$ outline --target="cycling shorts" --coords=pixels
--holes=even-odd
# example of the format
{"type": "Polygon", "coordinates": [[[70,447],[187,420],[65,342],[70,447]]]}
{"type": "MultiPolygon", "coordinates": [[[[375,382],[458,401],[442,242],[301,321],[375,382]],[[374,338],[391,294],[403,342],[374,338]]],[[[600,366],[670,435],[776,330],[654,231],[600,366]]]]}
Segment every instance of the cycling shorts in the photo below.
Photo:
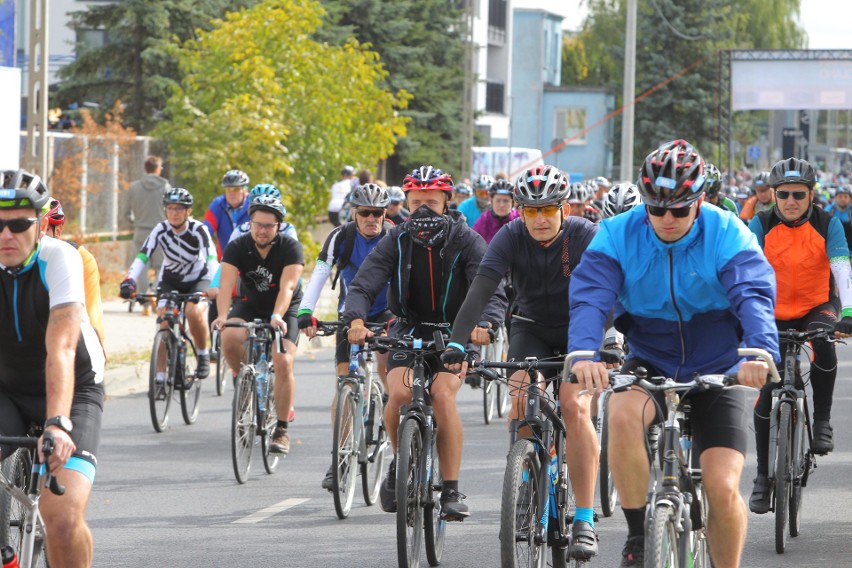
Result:
{"type": "MultiPolygon", "coordinates": [[[[207,279],[202,279],[190,282],[175,282],[164,279],[160,281],[158,288],[158,293],[162,295],[171,292],[176,292],[180,294],[192,294],[197,292],[206,293],[211,281],[207,279]]],[[[165,307],[166,299],[158,299],[158,307],[165,307]]]]}
{"type": "MultiPolygon", "coordinates": [[[[65,469],[77,471],[94,483],[103,409],[104,390],[101,384],[75,389],[70,416],[73,426],[70,436],[77,449],[66,464],[65,469]]],[[[0,392],[0,434],[7,436],[25,436],[31,425],[42,425],[47,418],[45,414],[45,398],[35,397],[7,392],[0,392]]],[[[10,448],[6,447],[0,449],[4,458],[11,454],[10,448]]]]}
{"type": "MultiPolygon", "coordinates": [[[[395,337],[411,336],[421,338],[425,341],[431,341],[436,330],[440,329],[444,331],[445,336],[449,334],[450,328],[425,324],[419,324],[415,325],[398,320],[391,328],[389,335],[395,337]]],[[[411,367],[414,362],[414,354],[390,351],[387,365],[388,371],[400,367],[411,367]]],[[[428,354],[424,359],[427,377],[439,372],[451,372],[446,369],[441,362],[439,353],[428,354]]],[[[477,358],[480,351],[478,347],[468,344],[466,348],[467,353],[477,358]]]]}
{"type": "MultiPolygon", "coordinates": [[[[336,344],[335,359],[336,363],[340,364],[349,362],[350,349],[350,345],[347,338],[348,334],[340,327],[335,334],[336,344]]],[[[372,323],[387,323],[396,317],[388,310],[382,312],[368,317],[368,320],[372,323]]]]}
{"type": "MultiPolygon", "coordinates": [[[[563,357],[567,346],[568,326],[547,326],[517,317],[513,317],[512,322],[507,357],[508,361],[522,361],[529,356],[541,359],[558,360],[554,357],[563,357]]],[[[551,379],[560,373],[562,369],[546,369],[539,372],[547,379],[551,379]]]]}
{"type": "MultiPolygon", "coordinates": [[[[259,319],[267,323],[270,321],[271,311],[263,311],[241,299],[235,299],[228,315],[228,318],[239,318],[247,322],[249,322],[259,319]]],[[[287,331],[284,338],[290,341],[294,344],[298,344],[300,333],[297,315],[299,303],[301,302],[301,293],[298,297],[294,296],[287,311],[282,317],[287,326],[287,331]]]]}

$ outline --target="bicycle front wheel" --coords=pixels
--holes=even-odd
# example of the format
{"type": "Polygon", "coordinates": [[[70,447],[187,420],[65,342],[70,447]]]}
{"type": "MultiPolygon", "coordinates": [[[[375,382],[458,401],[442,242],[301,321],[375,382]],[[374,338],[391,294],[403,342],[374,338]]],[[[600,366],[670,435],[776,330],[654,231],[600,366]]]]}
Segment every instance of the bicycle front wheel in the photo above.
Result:
{"type": "Polygon", "coordinates": [[[361,470],[362,488],[364,498],[366,505],[373,505],[378,499],[384,468],[386,449],[389,445],[387,433],[383,424],[383,413],[382,388],[377,380],[372,383],[367,419],[364,428],[366,455],[361,457],[362,461],[360,465],[361,470]]]}
{"type": "Polygon", "coordinates": [[[645,542],[645,568],[680,568],[680,559],[677,547],[677,511],[673,506],[667,503],[660,503],[655,506],[650,526],[648,526],[645,542]]]}
{"type": "Polygon", "coordinates": [[[197,361],[196,351],[194,346],[190,341],[186,341],[184,345],[185,350],[184,355],[184,364],[180,370],[182,387],[180,393],[182,415],[185,424],[190,425],[196,421],[199,413],[202,381],[196,377],[197,361]]]}
{"type": "Polygon", "coordinates": [[[255,386],[254,373],[252,367],[243,367],[237,380],[233,403],[231,431],[231,439],[232,461],[236,480],[241,484],[246,483],[251,463],[251,457],[254,441],[256,425],[255,418],[255,386]]]}
{"type": "Polygon", "coordinates": [[[421,501],[420,481],[423,477],[422,470],[423,465],[420,460],[423,448],[423,443],[418,420],[410,419],[405,421],[398,443],[396,492],[397,508],[397,547],[399,568],[415,568],[419,566],[424,532],[423,525],[423,505],[421,501]]]}
{"type": "MultiPolygon", "coordinates": [[[[26,535],[26,511],[23,505],[11,496],[9,492],[3,490],[0,494],[0,543],[7,544],[12,547],[20,559],[26,535]]],[[[16,487],[28,493],[28,486],[32,469],[32,460],[30,452],[25,449],[18,449],[9,457],[2,462],[2,475],[16,487]]],[[[40,568],[49,566],[46,556],[44,525],[39,521],[31,530],[35,531],[31,566],[40,568]]]]}
{"type": "Polygon", "coordinates": [[[444,546],[446,522],[441,516],[441,508],[440,499],[443,487],[443,479],[440,470],[440,462],[437,450],[437,429],[433,433],[431,470],[429,478],[429,492],[426,498],[430,500],[426,503],[424,512],[425,524],[425,545],[427,560],[430,566],[435,567],[441,564],[444,546]]]}
{"type": "Polygon", "coordinates": [[[781,404],[779,411],[778,425],[777,448],[775,459],[775,545],[777,554],[784,553],[786,546],[787,524],[791,499],[793,470],[792,465],[792,435],[791,404],[781,404]]]}
{"type": "Polygon", "coordinates": [[[276,470],[279,459],[279,454],[270,452],[271,438],[278,421],[277,409],[274,392],[275,380],[274,368],[270,368],[268,372],[266,400],[265,411],[258,414],[259,429],[261,440],[261,445],[264,468],[267,474],[273,474],[276,470]]]}
{"type": "Polygon", "coordinates": [[[173,395],[177,362],[177,350],[173,344],[171,331],[162,328],[155,335],[151,356],[149,371],[149,389],[148,393],[150,414],[153,426],[156,432],[163,432],[168,423],[168,414],[173,395]]]}
{"type": "Polygon", "coordinates": [[[536,536],[537,522],[541,515],[538,507],[540,486],[539,488],[540,461],[533,443],[524,438],[515,442],[510,451],[507,461],[502,490],[500,536],[501,564],[502,568],[545,568],[547,557],[546,542],[537,542],[536,536]]]}
{"type": "Polygon", "coordinates": [[[216,392],[219,397],[225,392],[227,371],[227,363],[224,357],[222,348],[220,347],[216,353],[216,392]]]}
{"type": "Polygon", "coordinates": [[[354,498],[356,478],[358,469],[357,456],[358,442],[355,438],[356,420],[360,418],[357,412],[356,396],[351,385],[343,383],[338,392],[333,435],[332,461],[333,481],[333,494],[336,513],[341,520],[348,517],[354,498]]]}
{"type": "Polygon", "coordinates": [[[802,493],[804,488],[805,478],[809,464],[808,456],[809,452],[806,428],[803,415],[797,411],[793,416],[793,423],[792,427],[794,432],[793,457],[792,469],[793,475],[790,501],[789,506],[789,533],[791,537],[796,537],[800,534],[802,493]]]}
{"type": "Polygon", "coordinates": [[[617,502],[617,491],[610,471],[608,465],[608,422],[607,418],[608,404],[611,391],[604,391],[601,395],[603,398],[600,404],[599,417],[601,430],[600,435],[599,481],[599,486],[601,506],[604,517],[611,517],[615,509],[617,502]]]}

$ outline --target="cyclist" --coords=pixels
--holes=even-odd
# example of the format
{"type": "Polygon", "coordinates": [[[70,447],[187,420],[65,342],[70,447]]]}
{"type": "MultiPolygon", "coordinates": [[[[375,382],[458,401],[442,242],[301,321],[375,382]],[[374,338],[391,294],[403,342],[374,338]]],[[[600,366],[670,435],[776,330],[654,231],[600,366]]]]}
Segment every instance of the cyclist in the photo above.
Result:
{"type": "Polygon", "coordinates": [[[605,176],[598,176],[591,180],[590,185],[592,189],[592,203],[593,207],[600,211],[602,209],[605,197],[612,187],[612,183],[605,176]]]}
{"type": "MultiPolygon", "coordinates": [[[[85,247],[74,242],[65,240],[77,249],[82,259],[84,270],[84,278],[86,301],[86,309],[91,324],[97,333],[102,346],[104,339],[103,314],[100,286],[100,273],[96,259],[85,247]]],[[[57,239],[61,237],[66,220],[65,214],[58,200],[51,198],[43,209],[41,225],[43,235],[57,239]]]]}
{"type": "Polygon", "coordinates": [[[467,183],[462,182],[455,184],[453,191],[453,197],[449,207],[456,210],[461,203],[473,195],[473,190],[467,183]]]}
{"type": "Polygon", "coordinates": [[[403,205],[405,201],[405,195],[401,188],[393,186],[388,189],[389,203],[386,212],[385,219],[386,219],[397,225],[401,224],[409,217],[410,213],[403,205]]]}
{"type": "MultiPolygon", "coordinates": [[[[269,196],[281,201],[281,191],[273,184],[264,183],[255,185],[249,192],[248,196],[249,204],[257,198],[263,196],[269,196]]],[[[299,239],[297,229],[292,225],[284,220],[279,227],[279,233],[283,236],[291,238],[298,241],[299,239]]],[[[250,222],[247,221],[235,227],[229,238],[228,243],[245,234],[250,232],[250,222]]],[[[286,207],[285,209],[285,219],[286,221],[286,207]]]]}
{"type": "Polygon", "coordinates": [[[706,180],[704,185],[705,201],[722,209],[731,211],[735,215],[739,214],[736,204],[730,199],[721,193],[722,185],[722,177],[721,173],[715,165],[709,163],[705,165],[705,174],[706,180]]]}
{"type": "Polygon", "coordinates": [[[473,225],[473,230],[481,235],[488,244],[503,226],[521,215],[513,206],[513,186],[507,179],[499,179],[494,182],[489,189],[491,204],[490,209],[481,215],[473,225]]]}
{"type": "Polygon", "coordinates": [[[834,202],[824,209],[830,214],[841,222],[848,245],[852,242],[852,217],[850,205],[850,201],[852,201],[852,189],[847,185],[841,185],[836,190],[834,202]]]}
{"type": "MultiPolygon", "coordinates": [[[[644,366],[651,376],[662,375],[684,382],[699,374],[736,372],[741,384],[758,388],[764,384],[769,368],[764,361],[739,361],[736,349],[741,345],[766,349],[779,360],[777,334],[773,319],[775,284],[773,273],[752,233],[736,218],[710,206],[703,206],[704,163],[690,143],[679,140],[664,144],[645,158],[638,183],[645,205],[604,221],[571,278],[568,350],[597,350],[602,340],[604,324],[614,306],[616,327],[626,336],[629,355],[622,368],[625,372],[644,366]]],[[[736,390],[709,391],[692,396],[692,428],[709,502],[709,540],[714,566],[738,566],[748,517],[738,488],[747,444],[744,393],[736,390]]],[[[662,419],[646,391],[635,389],[611,395],[608,414],[610,467],[629,528],[621,566],[643,566],[645,510],[650,468],[644,440],[648,426],[662,419]]],[[[599,390],[608,384],[606,367],[598,361],[575,361],[573,368],[582,389],[599,390]]]]}
{"type": "MultiPolygon", "coordinates": [[[[348,341],[361,345],[372,333],[363,325],[376,298],[390,281],[388,304],[391,311],[399,318],[390,331],[391,336],[408,335],[430,339],[435,330],[448,330],[469,288],[486,247],[484,240],[467,226],[459,212],[448,210],[453,184],[450,176],[430,166],[422,166],[406,176],[403,186],[412,215],[405,223],[391,229],[362,264],[349,288],[343,318],[349,325],[348,341]]],[[[429,388],[439,429],[438,444],[441,472],[444,480],[441,500],[442,514],[447,521],[460,521],[470,515],[458,486],[458,475],[461,463],[463,430],[455,400],[462,381],[459,374],[445,371],[436,354],[427,358],[427,364],[434,371],[429,388]]],[[[396,452],[400,408],[412,399],[407,377],[412,357],[398,358],[396,353],[388,362],[388,403],[385,410],[384,421],[392,446],[396,452]]],[[[479,318],[496,328],[502,322],[507,305],[501,289],[489,300],[487,309],[479,318]]],[[[394,459],[381,486],[380,495],[383,509],[388,512],[396,511],[395,488],[396,464],[394,459]]],[[[470,336],[476,344],[485,345],[490,339],[486,330],[478,328],[470,336]]]]}
{"type": "MultiPolygon", "coordinates": [[[[775,317],[778,330],[800,329],[805,330],[828,324],[833,326],[838,321],[838,302],[841,307],[841,320],[837,325],[838,337],[846,337],[852,330],[852,271],[850,267],[849,250],[840,221],[812,204],[816,173],[814,167],[806,161],[795,158],[789,158],[774,164],[768,181],[776,196],[776,207],[756,215],[749,224],[775,272],[777,287],[775,317]]],[[[816,454],[826,454],[835,448],[830,420],[834,386],[837,372],[837,359],[834,344],[823,340],[814,340],[810,379],[813,390],[813,437],[811,448],[816,454]]],[[[754,410],[754,420],[757,457],[757,475],[749,505],[753,512],[763,514],[769,510],[768,451],[772,384],[761,391],[754,410]]]]}
{"type": "Polygon", "coordinates": [[[642,204],[641,195],[637,186],[629,182],[622,182],[614,185],[604,196],[602,201],[601,212],[604,218],[612,217],[630,210],[642,204]]]}
{"type": "Polygon", "coordinates": [[[589,197],[586,184],[582,182],[575,182],[570,184],[570,189],[567,200],[569,207],[568,215],[571,216],[583,217],[585,214],[585,204],[589,197]]]}
{"type": "Polygon", "coordinates": [[[474,195],[460,203],[457,209],[465,218],[468,226],[472,228],[475,223],[484,211],[488,209],[490,203],[489,190],[495,180],[491,176],[483,174],[476,179],[473,184],[474,195]]]}
{"type": "MultiPolygon", "coordinates": [[[[220,287],[231,291],[239,280],[243,296],[232,301],[231,294],[218,294],[217,301],[219,314],[212,327],[219,329],[223,323],[245,322],[257,319],[267,320],[284,335],[284,352],[273,351],[275,375],[274,395],[278,419],[270,444],[270,453],[287,454],[290,448],[289,418],[294,399],[295,383],[293,364],[299,332],[296,313],[302,294],[300,279],[304,264],[304,253],[299,241],[280,236],[278,230],[285,217],[284,207],[278,199],[268,196],[256,197],[249,207],[250,232],[229,243],[224,251],[221,269],[220,287]]],[[[246,330],[238,328],[224,328],[220,334],[223,353],[231,369],[239,369],[245,355],[246,330]]]]}
{"type": "Polygon", "coordinates": [[[740,213],[741,219],[748,223],[757,213],[772,208],[775,203],[773,188],[767,183],[770,176],[770,172],[760,172],[754,177],[753,184],[754,195],[746,198],[742,206],[740,213]]]}
{"type": "MultiPolygon", "coordinates": [[[[93,543],[85,513],[95,475],[103,406],[103,376],[104,354],[86,313],[83,264],[80,255],[71,245],[52,238],[40,238],[39,214],[49,199],[48,189],[39,177],[23,170],[0,171],[0,288],[4,309],[0,310],[0,434],[6,436],[24,436],[32,424],[42,425],[54,435],[55,449],[46,466],[67,489],[62,497],[46,491],[41,494],[39,508],[47,530],[47,551],[53,566],[91,566],[93,543]]],[[[10,455],[9,448],[0,448],[0,460],[10,455]]]]}
{"type": "MultiPolygon", "coordinates": [[[[518,177],[514,187],[514,198],[520,209],[522,218],[505,225],[489,245],[467,297],[454,322],[449,346],[441,358],[454,371],[465,357],[464,340],[474,328],[485,305],[504,276],[511,273],[516,305],[511,327],[508,360],[521,360],[527,357],[547,358],[562,352],[567,344],[568,323],[554,320],[554,314],[568,314],[568,290],[571,274],[597,230],[595,225],[581,217],[564,215],[564,202],[569,196],[569,185],[565,174],[552,165],[530,168],[518,177]]],[[[578,396],[578,386],[565,383],[559,387],[559,398],[566,424],[567,450],[566,456],[577,506],[572,529],[574,537],[570,554],[578,558],[589,558],[597,553],[593,503],[599,453],[596,434],[590,415],[590,397],[578,396]]],[[[510,419],[522,418],[524,414],[521,398],[515,397],[510,419]]],[[[526,373],[520,370],[509,379],[516,386],[526,382],[526,373]]],[[[509,388],[514,397],[518,388],[509,388]]]]}
{"type": "Polygon", "coordinates": [[[246,173],[237,169],[227,171],[221,182],[225,194],[214,198],[205,214],[203,221],[209,232],[216,240],[217,254],[220,261],[225,247],[229,242],[231,234],[240,224],[248,221],[248,213],[249,201],[246,196],[250,180],[246,173]]]}

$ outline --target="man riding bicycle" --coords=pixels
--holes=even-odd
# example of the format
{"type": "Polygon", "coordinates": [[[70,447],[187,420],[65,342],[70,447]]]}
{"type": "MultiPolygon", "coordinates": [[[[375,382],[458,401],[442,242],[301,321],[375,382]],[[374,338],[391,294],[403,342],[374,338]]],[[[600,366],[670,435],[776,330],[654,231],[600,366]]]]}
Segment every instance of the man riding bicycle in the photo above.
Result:
{"type": "MultiPolygon", "coordinates": [[[[158,295],[174,291],[182,294],[203,293],[208,289],[211,279],[218,269],[218,263],[212,239],[203,223],[191,218],[193,197],[185,188],[173,188],[163,196],[163,202],[167,219],[154,227],[133,263],[120,287],[120,297],[130,299],[137,291],[137,278],[145,270],[153,252],[159,247],[163,252],[164,259],[159,278],[158,295]]],[[[201,380],[209,375],[210,357],[208,346],[209,332],[206,322],[205,304],[188,303],[186,307],[187,321],[197,349],[197,364],[196,377],[201,380]]],[[[162,317],[166,300],[161,300],[158,306],[158,316],[162,317]]],[[[169,324],[162,322],[160,327],[164,328],[169,324]]]]}
{"type": "MultiPolygon", "coordinates": [[[[570,277],[598,227],[582,217],[565,215],[565,202],[570,193],[567,176],[553,165],[527,169],[518,178],[513,188],[514,201],[520,206],[521,219],[506,224],[492,240],[479,267],[476,277],[454,323],[450,346],[441,357],[450,370],[458,370],[465,357],[464,340],[474,328],[485,305],[504,277],[510,274],[516,302],[510,333],[508,360],[517,361],[527,357],[548,358],[563,352],[568,340],[568,321],[554,321],[554,314],[567,314],[570,277]]],[[[559,388],[559,396],[566,427],[566,455],[577,507],[574,519],[571,556],[586,559],[597,554],[593,504],[599,452],[595,429],[591,420],[590,397],[579,396],[579,386],[563,383],[559,388]]],[[[526,371],[517,371],[510,379],[513,407],[510,419],[521,419],[524,414],[522,401],[516,394],[527,379],[526,371]]]]}
{"type": "MultiPolygon", "coordinates": [[[[616,326],[626,336],[629,355],[621,370],[628,372],[642,366],[653,376],[664,376],[688,382],[694,374],[736,373],[741,385],[762,387],[769,369],[764,361],[739,361],[736,351],[740,345],[765,349],[779,360],[777,334],[773,320],[775,277],[755,238],[739,220],[714,206],[703,205],[704,161],[689,143],[679,140],[662,145],[643,160],[638,183],[645,205],[604,221],[572,277],[570,291],[569,351],[599,349],[605,322],[613,307],[616,326]]],[[[734,390],[706,391],[692,397],[693,447],[698,455],[709,502],[708,532],[712,559],[717,568],[738,566],[748,519],[738,488],[747,444],[744,392],[734,390]]],[[[611,394],[608,413],[610,467],[628,525],[628,538],[623,551],[622,567],[643,566],[645,510],[650,471],[645,439],[647,428],[662,418],[649,394],[639,388],[611,394]]],[[[607,370],[600,361],[575,361],[573,368],[581,388],[596,391],[608,386],[607,370]]]]}
{"type": "MultiPolygon", "coordinates": [[[[53,432],[56,447],[46,466],[67,489],[62,497],[47,491],[41,494],[39,508],[47,529],[47,549],[52,567],[90,566],[93,553],[93,540],[84,515],[95,475],[103,405],[103,377],[104,353],[86,312],[83,265],[80,255],[71,245],[55,239],[40,237],[40,212],[49,199],[48,190],[39,177],[22,170],[0,171],[0,294],[4,303],[0,315],[0,436],[25,436],[32,424],[53,432]]],[[[8,448],[0,448],[0,460],[9,457],[8,448]]]]}
{"type": "MultiPolygon", "coordinates": [[[[304,264],[304,255],[301,243],[278,233],[286,211],[280,200],[269,196],[254,198],[249,208],[250,232],[229,243],[223,254],[221,268],[220,285],[223,290],[233,290],[239,278],[242,297],[233,300],[229,293],[221,293],[217,296],[218,316],[213,323],[213,328],[220,329],[224,323],[243,323],[261,319],[268,322],[283,334],[285,352],[273,351],[273,359],[275,374],[274,394],[278,420],[270,445],[270,453],[287,454],[290,448],[289,416],[295,394],[294,357],[299,333],[297,317],[297,309],[302,296],[300,278],[304,264]]],[[[239,369],[245,355],[246,330],[241,328],[223,328],[221,334],[221,343],[224,356],[231,369],[239,369]]]]}
{"type": "MultiPolygon", "coordinates": [[[[399,319],[389,332],[393,336],[410,335],[430,340],[435,330],[448,330],[468,291],[486,247],[484,240],[469,228],[461,214],[448,208],[453,186],[451,176],[430,166],[421,166],[405,178],[403,189],[406,193],[411,217],[401,225],[392,228],[362,264],[349,288],[343,318],[350,326],[349,343],[362,344],[372,333],[363,325],[377,297],[390,281],[387,305],[399,319]]],[[[458,476],[462,457],[463,429],[456,404],[456,395],[462,383],[459,373],[445,371],[437,355],[427,357],[426,362],[433,373],[429,387],[438,427],[438,448],[443,485],[441,500],[442,514],[447,521],[460,521],[470,515],[468,507],[462,500],[466,497],[458,491],[458,476]]],[[[398,357],[396,353],[388,362],[388,387],[389,399],[383,420],[395,452],[401,408],[412,399],[408,379],[412,356],[398,357]]],[[[479,317],[495,328],[502,324],[507,302],[501,289],[490,298],[487,308],[479,317]]],[[[380,495],[383,509],[388,512],[396,512],[396,463],[394,459],[381,488],[380,495]]],[[[477,328],[471,335],[471,340],[478,345],[489,343],[487,329],[477,328]]]]}
{"type": "MultiPolygon", "coordinates": [[[[816,182],[816,171],[810,163],[794,157],[775,163],[767,181],[776,194],[775,208],[758,213],[749,223],[775,272],[777,283],[775,314],[777,330],[807,330],[823,326],[836,326],[837,337],[848,337],[852,330],[852,269],[850,265],[848,244],[840,221],[813,204],[813,189],[816,182]],[[842,307],[838,324],[838,305],[842,307]]],[[[812,342],[814,358],[811,364],[810,381],[813,391],[813,437],[811,448],[816,454],[826,454],[834,449],[832,428],[830,422],[833,395],[838,363],[834,344],[823,339],[816,339],[812,342]]],[[[757,475],[749,504],[751,511],[762,515],[770,510],[770,485],[768,476],[769,418],[773,385],[767,385],[761,392],[754,410],[754,421],[757,456],[757,475]]]]}

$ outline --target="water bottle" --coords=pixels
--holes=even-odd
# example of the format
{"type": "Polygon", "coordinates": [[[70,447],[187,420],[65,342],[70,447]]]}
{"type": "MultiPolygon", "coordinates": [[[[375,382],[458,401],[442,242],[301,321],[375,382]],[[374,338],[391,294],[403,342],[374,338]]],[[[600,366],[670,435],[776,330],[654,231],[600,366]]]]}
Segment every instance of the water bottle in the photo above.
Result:
{"type": "Polygon", "coordinates": [[[550,475],[552,484],[555,486],[557,482],[558,476],[557,458],[555,445],[551,445],[550,450],[551,461],[550,464],[550,475]]]}
{"type": "Polygon", "coordinates": [[[13,548],[9,546],[3,546],[0,550],[0,558],[2,558],[2,568],[19,568],[19,565],[16,554],[13,548]]]}
{"type": "Polygon", "coordinates": [[[257,364],[256,386],[258,403],[258,410],[264,413],[268,386],[268,377],[269,365],[267,361],[265,353],[261,353],[259,361],[257,364]]]}

